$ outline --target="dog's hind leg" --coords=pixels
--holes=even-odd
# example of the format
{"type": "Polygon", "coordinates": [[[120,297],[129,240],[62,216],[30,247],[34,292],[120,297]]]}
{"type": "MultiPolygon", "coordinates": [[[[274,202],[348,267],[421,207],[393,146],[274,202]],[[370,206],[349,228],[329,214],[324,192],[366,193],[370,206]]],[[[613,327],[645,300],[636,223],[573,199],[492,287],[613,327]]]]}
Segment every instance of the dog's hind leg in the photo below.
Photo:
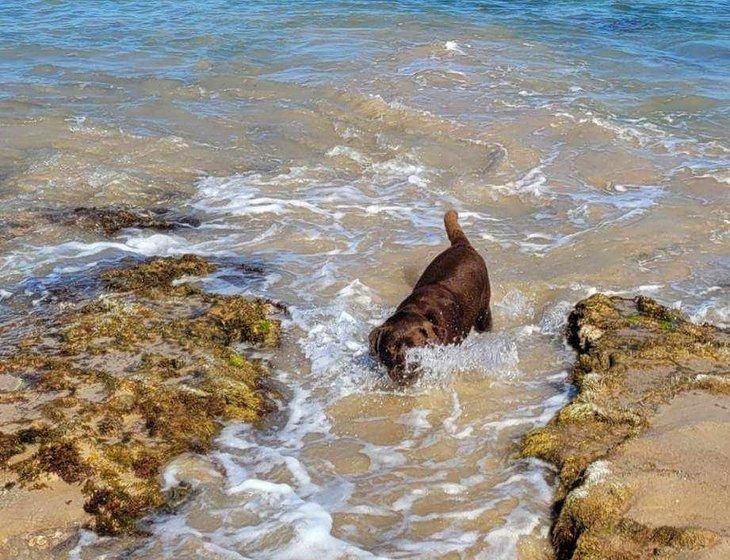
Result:
{"type": "Polygon", "coordinates": [[[482,306],[476,319],[475,324],[475,329],[479,332],[492,331],[492,316],[489,301],[489,297],[486,293],[482,299],[482,306]]]}

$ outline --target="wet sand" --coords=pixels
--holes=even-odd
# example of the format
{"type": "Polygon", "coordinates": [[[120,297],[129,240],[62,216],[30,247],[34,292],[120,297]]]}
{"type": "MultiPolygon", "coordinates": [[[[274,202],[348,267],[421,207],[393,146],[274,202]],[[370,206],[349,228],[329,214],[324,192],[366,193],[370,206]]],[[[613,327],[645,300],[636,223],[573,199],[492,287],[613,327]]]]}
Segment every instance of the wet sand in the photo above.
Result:
{"type": "Polygon", "coordinates": [[[697,391],[677,396],[659,409],[647,432],[623,445],[610,459],[610,464],[615,465],[610,480],[629,485],[635,489],[631,505],[626,514],[628,518],[650,527],[696,527],[712,531],[718,535],[717,542],[708,551],[680,553],[677,558],[711,558],[719,560],[726,557],[730,548],[730,449],[727,443],[730,436],[730,398],[697,391]]]}

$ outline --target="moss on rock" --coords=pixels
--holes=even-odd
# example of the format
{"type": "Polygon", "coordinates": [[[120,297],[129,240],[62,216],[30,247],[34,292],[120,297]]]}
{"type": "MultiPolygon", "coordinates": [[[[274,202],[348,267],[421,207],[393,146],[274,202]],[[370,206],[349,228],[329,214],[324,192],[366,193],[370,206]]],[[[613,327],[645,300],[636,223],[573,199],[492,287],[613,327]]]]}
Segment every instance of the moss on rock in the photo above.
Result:
{"type": "Polygon", "coordinates": [[[108,206],[106,207],[79,207],[69,210],[65,209],[47,213],[47,219],[54,221],[59,221],[65,225],[79,227],[100,232],[108,235],[112,235],[125,228],[137,228],[161,230],[170,230],[182,227],[198,227],[199,221],[191,216],[176,216],[166,209],[145,210],[129,208],[124,206],[108,206]]]}
{"type": "Polygon", "coordinates": [[[695,528],[648,528],[627,519],[623,515],[631,490],[596,481],[590,469],[625,441],[643,432],[659,406],[682,391],[695,388],[726,394],[730,385],[730,335],[710,325],[696,325],[684,319],[680,314],[642,296],[632,299],[597,294],[578,303],[569,317],[566,336],[578,353],[570,378],[578,390],[575,399],[558,413],[548,425],[527,433],[522,442],[522,456],[538,457],[555,465],[559,471],[557,514],[552,533],[553,545],[560,559],[584,560],[670,557],[680,549],[707,546],[717,539],[713,532],[695,528]]]}
{"type": "Polygon", "coordinates": [[[102,273],[105,291],[89,303],[65,306],[40,333],[29,336],[0,360],[0,373],[9,373],[23,380],[23,386],[8,397],[7,403],[18,403],[13,422],[0,425],[0,468],[10,472],[27,488],[41,486],[54,475],[70,485],[80,485],[87,499],[83,509],[91,516],[90,527],[103,535],[133,532],[139,517],[167,503],[159,482],[160,469],[176,455],[186,452],[207,452],[225,420],[258,421],[272,406],[266,365],[240,355],[233,346],[240,343],[271,347],[278,345],[281,323],[271,317],[274,307],[268,302],[236,296],[212,294],[175,281],[187,276],[204,276],[215,271],[215,265],[200,257],[189,255],[178,258],[159,258],[102,273]]]}
{"type": "Polygon", "coordinates": [[[173,281],[185,276],[205,276],[215,271],[216,267],[206,259],[195,255],[185,255],[178,258],[156,258],[135,266],[112,269],[102,274],[102,279],[113,289],[119,291],[136,291],[143,290],[147,291],[155,289],[166,290],[171,288],[173,281]]]}

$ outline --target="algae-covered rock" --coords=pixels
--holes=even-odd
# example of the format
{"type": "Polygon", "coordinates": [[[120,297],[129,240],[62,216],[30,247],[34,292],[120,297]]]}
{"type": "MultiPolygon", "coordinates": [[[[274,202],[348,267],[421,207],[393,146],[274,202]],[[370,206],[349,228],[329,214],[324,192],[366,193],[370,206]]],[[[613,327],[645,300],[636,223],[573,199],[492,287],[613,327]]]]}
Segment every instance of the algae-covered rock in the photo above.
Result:
{"type": "Polygon", "coordinates": [[[149,290],[158,289],[165,290],[171,288],[174,280],[187,276],[206,276],[215,271],[216,267],[204,258],[194,255],[185,255],[179,258],[159,258],[134,266],[112,269],[102,274],[103,279],[113,290],[122,291],[149,290]]]}
{"type": "MultiPolygon", "coordinates": [[[[645,297],[630,299],[597,294],[578,303],[569,317],[566,336],[577,352],[577,362],[572,371],[572,381],[578,390],[575,399],[560,411],[548,425],[528,433],[522,441],[522,455],[537,457],[554,464],[559,470],[559,487],[556,506],[557,514],[552,533],[553,543],[559,559],[672,558],[682,550],[712,545],[722,537],[721,530],[689,526],[652,526],[650,514],[638,521],[637,489],[660,484],[656,473],[664,468],[662,461],[650,455],[629,458],[627,444],[646,434],[656,440],[653,425],[668,418],[661,407],[687,391],[700,389],[716,396],[730,394],[727,389],[730,378],[730,334],[709,325],[696,325],[686,320],[679,314],[645,297]]],[[[665,460],[667,472],[682,461],[677,456],[665,460]]],[[[695,453],[702,454],[702,442],[695,442],[695,453]]],[[[642,446],[650,449],[648,439],[642,446]]],[[[687,515],[686,519],[701,519],[687,515]]]]}
{"type": "Polygon", "coordinates": [[[170,230],[185,227],[198,227],[199,221],[191,216],[178,216],[165,209],[145,210],[135,209],[119,206],[110,206],[108,207],[79,207],[69,210],[60,210],[49,213],[48,218],[68,226],[75,226],[85,229],[93,230],[108,235],[113,235],[122,229],[131,228],[162,230],[170,230]]]}
{"type": "Polygon", "coordinates": [[[105,288],[95,299],[81,304],[66,304],[34,334],[0,357],[0,374],[20,380],[15,390],[2,392],[3,413],[0,419],[0,466],[16,488],[41,488],[60,482],[80,489],[84,496],[83,510],[89,515],[88,526],[103,534],[134,533],[136,520],[167,502],[158,477],[164,465],[181,452],[207,452],[225,419],[256,422],[272,405],[266,365],[241,355],[236,349],[237,343],[271,347],[278,345],[281,322],[271,317],[275,309],[269,302],[236,296],[207,293],[188,284],[176,282],[185,277],[210,275],[217,267],[208,260],[190,255],[177,258],[160,258],[103,273],[100,278],[105,288]]]}

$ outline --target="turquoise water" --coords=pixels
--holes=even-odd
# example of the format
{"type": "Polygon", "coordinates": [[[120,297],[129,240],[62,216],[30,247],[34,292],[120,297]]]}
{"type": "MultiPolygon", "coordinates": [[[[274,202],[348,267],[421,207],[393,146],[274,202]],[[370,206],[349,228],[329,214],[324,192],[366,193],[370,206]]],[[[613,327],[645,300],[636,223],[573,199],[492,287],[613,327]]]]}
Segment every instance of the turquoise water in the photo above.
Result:
{"type": "MultiPolygon", "coordinates": [[[[0,8],[0,77],[4,97],[13,96],[29,85],[55,86],[98,73],[116,77],[152,77],[192,81],[222,65],[244,64],[246,71],[287,82],[332,84],[373,70],[374,59],[432,38],[463,34],[467,30],[493,30],[474,40],[490,45],[503,34],[550,47],[550,55],[501,60],[518,68],[525,79],[538,76],[545,82],[536,91],[536,102],[562,95],[561,86],[567,79],[586,86],[585,100],[628,118],[644,118],[709,139],[724,139],[728,121],[728,97],[730,90],[730,5],[725,1],[691,2],[658,1],[522,2],[351,2],[302,1],[206,2],[55,2],[6,0],[0,8]],[[214,69],[199,69],[200,61],[213,63],[214,69]]],[[[94,115],[102,108],[85,106],[82,110],[94,115]]],[[[502,58],[501,48],[493,55],[502,58]]]]}

